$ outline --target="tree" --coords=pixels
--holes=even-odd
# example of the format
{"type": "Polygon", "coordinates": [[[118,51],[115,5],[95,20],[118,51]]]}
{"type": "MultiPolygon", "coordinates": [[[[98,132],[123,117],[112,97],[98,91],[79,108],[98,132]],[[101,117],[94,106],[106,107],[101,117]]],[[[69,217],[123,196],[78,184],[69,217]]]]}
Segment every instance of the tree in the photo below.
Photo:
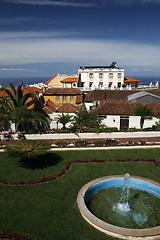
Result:
{"type": "Polygon", "coordinates": [[[5,112],[4,108],[0,107],[0,131],[6,131],[10,130],[10,123],[8,114],[5,112]]]}
{"type": "Polygon", "coordinates": [[[74,118],[74,126],[80,127],[93,128],[97,128],[95,127],[99,128],[101,125],[102,120],[99,118],[98,117],[94,112],[88,111],[85,109],[83,109],[76,113],[76,114],[74,118]]]}
{"type": "Polygon", "coordinates": [[[49,128],[50,124],[50,117],[43,110],[43,103],[40,98],[39,100],[33,93],[30,93],[24,94],[24,91],[21,83],[17,88],[10,84],[9,87],[11,88],[4,87],[0,89],[5,91],[7,95],[6,97],[2,96],[0,96],[1,101],[1,105],[5,110],[6,113],[8,113],[8,116],[13,123],[14,121],[15,125],[16,131],[25,131],[26,133],[34,131],[34,132],[40,130],[45,130],[49,128]]]}
{"type": "Polygon", "coordinates": [[[72,122],[72,116],[71,115],[62,113],[62,115],[59,114],[57,118],[56,116],[55,120],[58,122],[56,123],[60,123],[64,126],[61,128],[66,129],[66,124],[70,122],[72,122]]]}
{"type": "Polygon", "coordinates": [[[140,128],[143,129],[144,121],[146,119],[149,117],[152,117],[153,115],[153,113],[151,109],[145,104],[141,104],[137,106],[134,111],[134,115],[140,116],[140,128]]]}
{"type": "Polygon", "coordinates": [[[24,94],[23,87],[21,83],[17,88],[12,84],[11,85],[10,83],[9,88],[5,87],[3,87],[0,89],[6,92],[7,96],[0,96],[0,99],[4,101],[4,105],[7,110],[9,111],[14,110],[18,107],[25,106],[28,108],[34,103],[34,99],[36,98],[34,94],[32,93],[28,93],[24,94]]]}

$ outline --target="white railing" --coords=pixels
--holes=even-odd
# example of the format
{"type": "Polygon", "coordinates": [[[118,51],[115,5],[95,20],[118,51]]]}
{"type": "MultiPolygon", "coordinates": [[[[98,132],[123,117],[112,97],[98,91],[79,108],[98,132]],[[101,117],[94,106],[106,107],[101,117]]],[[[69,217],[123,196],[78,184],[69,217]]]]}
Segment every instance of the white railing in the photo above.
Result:
{"type": "Polygon", "coordinates": [[[78,89],[80,89],[82,91],[86,91],[101,90],[131,90],[133,89],[129,86],[125,86],[127,87],[113,87],[115,88],[111,87],[78,87],[78,89]]]}

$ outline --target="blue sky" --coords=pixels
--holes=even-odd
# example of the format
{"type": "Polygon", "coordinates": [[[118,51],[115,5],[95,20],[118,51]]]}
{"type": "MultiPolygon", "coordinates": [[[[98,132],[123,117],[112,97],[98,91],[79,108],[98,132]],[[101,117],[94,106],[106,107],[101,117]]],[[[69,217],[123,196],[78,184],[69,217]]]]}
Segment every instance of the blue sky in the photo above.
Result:
{"type": "Polygon", "coordinates": [[[160,76],[160,0],[56,0],[0,0],[0,78],[9,77],[39,77],[52,76],[57,73],[65,73],[72,74],[77,73],[77,70],[80,65],[110,65],[112,61],[117,61],[119,67],[125,68],[125,76],[160,76]]]}

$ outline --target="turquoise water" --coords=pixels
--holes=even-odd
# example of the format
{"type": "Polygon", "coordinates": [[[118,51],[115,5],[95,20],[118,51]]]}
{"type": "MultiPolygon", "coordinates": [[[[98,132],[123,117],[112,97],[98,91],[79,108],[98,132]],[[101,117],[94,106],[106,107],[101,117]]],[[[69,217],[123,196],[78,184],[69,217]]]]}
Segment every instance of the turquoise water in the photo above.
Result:
{"type": "Polygon", "coordinates": [[[130,189],[129,197],[130,211],[126,212],[114,210],[115,203],[118,203],[121,193],[121,188],[112,188],[108,189],[103,189],[96,193],[86,200],[86,204],[88,208],[95,216],[104,221],[111,224],[122,227],[127,228],[131,228],[140,229],[154,227],[160,225],[160,199],[157,197],[147,192],[136,189],[130,189]]]}

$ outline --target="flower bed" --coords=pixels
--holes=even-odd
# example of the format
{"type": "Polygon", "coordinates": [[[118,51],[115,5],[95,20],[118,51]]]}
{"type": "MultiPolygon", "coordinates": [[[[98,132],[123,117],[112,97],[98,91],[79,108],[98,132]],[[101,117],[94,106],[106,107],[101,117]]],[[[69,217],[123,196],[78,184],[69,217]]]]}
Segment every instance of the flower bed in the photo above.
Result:
{"type": "Polygon", "coordinates": [[[154,158],[148,158],[150,159],[144,158],[133,159],[127,158],[129,159],[125,159],[107,160],[92,159],[88,160],[69,160],[65,162],[65,164],[64,168],[57,173],[53,176],[47,177],[43,177],[38,179],[26,180],[10,181],[0,180],[0,184],[9,185],[30,185],[35,184],[42,183],[55,180],[65,174],[69,169],[72,164],[92,163],[116,163],[132,161],[133,162],[151,162],[157,166],[160,166],[160,161],[154,158]]]}
{"type": "Polygon", "coordinates": [[[16,240],[35,240],[35,237],[34,239],[30,237],[24,235],[13,233],[6,233],[0,232],[0,239],[3,239],[6,240],[4,239],[9,240],[9,239],[16,240]]]}

